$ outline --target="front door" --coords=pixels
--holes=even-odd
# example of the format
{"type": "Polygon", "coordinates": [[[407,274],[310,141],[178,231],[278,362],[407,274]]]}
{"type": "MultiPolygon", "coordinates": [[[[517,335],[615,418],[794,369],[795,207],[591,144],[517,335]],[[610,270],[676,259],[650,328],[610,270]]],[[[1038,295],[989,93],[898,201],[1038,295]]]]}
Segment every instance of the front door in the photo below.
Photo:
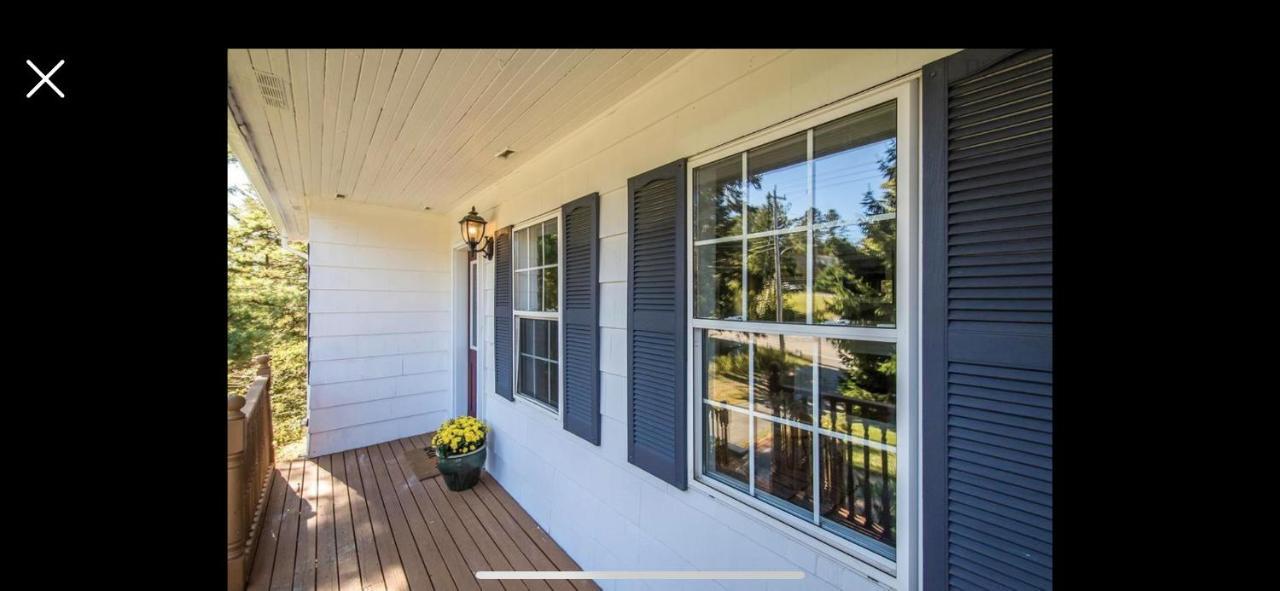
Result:
{"type": "Polygon", "coordinates": [[[478,279],[476,254],[472,251],[468,256],[468,292],[467,296],[468,324],[468,353],[467,406],[467,415],[475,417],[477,412],[476,398],[477,386],[477,366],[479,327],[479,315],[480,311],[479,300],[478,279]]]}

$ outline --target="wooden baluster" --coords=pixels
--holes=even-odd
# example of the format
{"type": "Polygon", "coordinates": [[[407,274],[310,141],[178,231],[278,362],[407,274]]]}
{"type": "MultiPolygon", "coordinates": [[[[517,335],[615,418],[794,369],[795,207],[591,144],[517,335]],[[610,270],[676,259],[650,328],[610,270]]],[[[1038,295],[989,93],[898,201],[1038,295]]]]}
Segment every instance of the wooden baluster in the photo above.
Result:
{"type": "Polygon", "coordinates": [[[228,591],[241,591],[245,584],[245,544],[246,540],[245,513],[247,509],[243,504],[245,486],[244,459],[244,443],[245,416],[241,410],[245,404],[245,398],[234,395],[228,395],[227,434],[227,457],[228,477],[227,481],[228,517],[228,553],[227,576],[228,591]]]}

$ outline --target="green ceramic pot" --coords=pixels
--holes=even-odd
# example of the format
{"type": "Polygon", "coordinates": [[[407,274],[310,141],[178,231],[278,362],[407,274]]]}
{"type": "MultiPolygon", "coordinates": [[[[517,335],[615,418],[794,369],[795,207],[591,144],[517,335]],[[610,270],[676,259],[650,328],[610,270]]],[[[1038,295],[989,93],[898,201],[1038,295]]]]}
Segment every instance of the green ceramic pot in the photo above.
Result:
{"type": "Polygon", "coordinates": [[[486,458],[487,444],[474,451],[463,454],[459,454],[446,457],[437,450],[438,460],[438,468],[449,490],[454,491],[462,491],[472,488],[479,481],[480,473],[486,458]]]}

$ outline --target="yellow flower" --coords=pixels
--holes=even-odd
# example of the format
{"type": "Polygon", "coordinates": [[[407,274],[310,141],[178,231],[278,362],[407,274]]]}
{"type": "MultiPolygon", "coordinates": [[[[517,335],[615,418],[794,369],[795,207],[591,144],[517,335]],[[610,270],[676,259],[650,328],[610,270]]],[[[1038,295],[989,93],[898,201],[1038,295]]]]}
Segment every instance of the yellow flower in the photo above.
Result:
{"type": "Polygon", "coordinates": [[[432,444],[437,447],[443,447],[451,453],[460,453],[474,451],[483,445],[487,431],[487,426],[481,421],[471,416],[462,416],[443,421],[432,438],[432,444]]]}

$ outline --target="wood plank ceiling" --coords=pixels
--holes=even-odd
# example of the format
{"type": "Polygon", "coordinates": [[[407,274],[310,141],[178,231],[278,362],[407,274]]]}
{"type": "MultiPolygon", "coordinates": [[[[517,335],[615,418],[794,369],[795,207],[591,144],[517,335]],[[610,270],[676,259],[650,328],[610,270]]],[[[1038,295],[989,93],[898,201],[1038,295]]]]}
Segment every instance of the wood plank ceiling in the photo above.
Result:
{"type": "Polygon", "coordinates": [[[685,50],[627,49],[375,50],[229,50],[229,109],[244,142],[231,141],[241,158],[252,158],[269,197],[286,218],[287,232],[296,239],[305,237],[307,203],[344,195],[346,200],[418,211],[425,209],[443,210],[501,177],[631,93],[690,53],[685,50]],[[508,159],[496,156],[506,149],[515,151],[508,159]]]}

